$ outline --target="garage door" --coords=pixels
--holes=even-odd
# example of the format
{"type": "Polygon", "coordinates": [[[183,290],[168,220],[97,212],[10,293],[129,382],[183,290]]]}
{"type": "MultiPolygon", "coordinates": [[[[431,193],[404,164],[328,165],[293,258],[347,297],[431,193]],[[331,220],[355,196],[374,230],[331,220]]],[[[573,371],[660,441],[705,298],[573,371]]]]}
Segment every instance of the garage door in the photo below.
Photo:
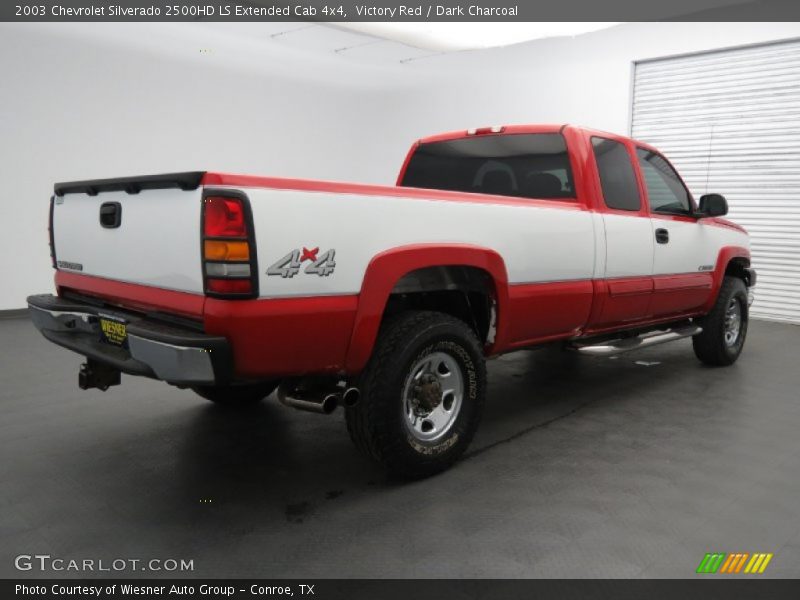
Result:
{"type": "Polygon", "coordinates": [[[800,41],[781,43],[637,63],[635,67],[632,120],[632,136],[661,148],[676,165],[696,198],[709,191],[722,193],[729,201],[731,219],[747,228],[752,238],[753,265],[760,273],[752,316],[800,323],[800,41]]]}

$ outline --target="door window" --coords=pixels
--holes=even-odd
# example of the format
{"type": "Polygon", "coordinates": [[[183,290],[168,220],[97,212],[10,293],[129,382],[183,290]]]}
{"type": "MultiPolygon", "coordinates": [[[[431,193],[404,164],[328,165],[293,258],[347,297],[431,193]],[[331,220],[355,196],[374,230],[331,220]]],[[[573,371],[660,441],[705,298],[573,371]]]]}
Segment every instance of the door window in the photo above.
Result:
{"type": "Polygon", "coordinates": [[[591,141],[595,158],[597,165],[605,204],[610,208],[631,211],[639,211],[641,204],[639,191],[631,160],[625,145],[617,141],[600,137],[592,137],[591,141]]]}
{"type": "Polygon", "coordinates": [[[691,203],[689,194],[676,172],[662,155],[643,148],[637,148],[637,157],[645,182],[651,212],[671,214],[691,214],[691,203]]]}

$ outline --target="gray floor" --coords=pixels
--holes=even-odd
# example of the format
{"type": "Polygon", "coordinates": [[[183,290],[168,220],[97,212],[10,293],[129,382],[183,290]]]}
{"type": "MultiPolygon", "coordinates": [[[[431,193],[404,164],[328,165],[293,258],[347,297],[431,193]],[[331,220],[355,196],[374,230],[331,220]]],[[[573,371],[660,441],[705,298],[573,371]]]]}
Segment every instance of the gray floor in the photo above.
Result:
{"type": "Polygon", "coordinates": [[[230,414],[186,392],[155,382],[130,378],[109,392],[81,392],[76,385],[79,358],[44,341],[25,319],[0,321],[0,574],[14,577],[13,557],[28,552],[70,558],[193,558],[196,576],[321,577],[691,577],[706,551],[775,553],[764,577],[800,577],[800,360],[800,327],[754,321],[743,358],[731,369],[702,368],[685,340],[612,360],[564,356],[545,351],[519,353],[490,362],[490,395],[483,425],[467,457],[448,473],[426,481],[402,485],[389,482],[349,445],[341,413],[328,417],[286,410],[272,398],[250,414],[230,414]]]}

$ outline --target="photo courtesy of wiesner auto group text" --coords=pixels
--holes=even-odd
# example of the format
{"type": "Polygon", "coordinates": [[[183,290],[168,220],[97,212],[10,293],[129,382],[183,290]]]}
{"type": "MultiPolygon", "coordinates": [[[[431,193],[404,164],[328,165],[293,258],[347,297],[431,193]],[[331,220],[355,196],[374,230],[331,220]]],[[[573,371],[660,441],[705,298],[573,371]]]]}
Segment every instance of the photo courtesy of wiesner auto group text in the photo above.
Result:
{"type": "Polygon", "coordinates": [[[651,599],[796,599],[800,592],[800,3],[782,0],[15,0],[0,5],[0,257],[0,597],[36,600],[224,598],[234,600],[651,599]]]}

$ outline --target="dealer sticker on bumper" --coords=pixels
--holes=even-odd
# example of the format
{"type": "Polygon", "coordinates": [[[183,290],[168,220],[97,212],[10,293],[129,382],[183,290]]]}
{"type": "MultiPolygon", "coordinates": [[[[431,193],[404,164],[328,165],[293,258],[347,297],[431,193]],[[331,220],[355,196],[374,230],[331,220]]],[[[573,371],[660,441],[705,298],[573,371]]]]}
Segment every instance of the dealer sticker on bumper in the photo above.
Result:
{"type": "Polygon", "coordinates": [[[101,315],[99,321],[103,339],[110,344],[121,346],[127,341],[127,328],[125,322],[115,318],[101,315]]]}

